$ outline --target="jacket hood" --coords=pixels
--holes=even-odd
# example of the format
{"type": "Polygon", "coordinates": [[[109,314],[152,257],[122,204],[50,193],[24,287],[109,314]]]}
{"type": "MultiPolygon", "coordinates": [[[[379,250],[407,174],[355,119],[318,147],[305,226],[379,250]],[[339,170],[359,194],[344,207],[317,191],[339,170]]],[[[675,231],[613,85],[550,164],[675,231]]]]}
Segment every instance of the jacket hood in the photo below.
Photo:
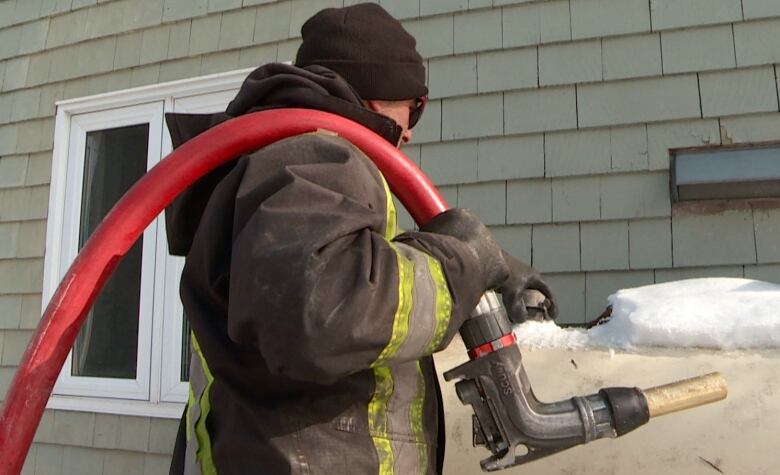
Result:
{"type": "MultiPolygon", "coordinates": [[[[238,93],[224,112],[213,114],[165,114],[174,149],[208,129],[234,117],[262,110],[285,108],[307,108],[337,114],[357,122],[372,130],[392,144],[398,144],[402,130],[393,120],[363,107],[360,97],[350,85],[336,73],[324,67],[315,65],[302,68],[284,64],[275,63],[265,65],[252,71],[244,81],[238,93]]],[[[165,215],[169,252],[174,255],[186,255],[189,251],[193,238],[210,197],[217,185],[235,166],[235,160],[221,166],[199,180],[186,190],[167,207],[165,215]]]]}

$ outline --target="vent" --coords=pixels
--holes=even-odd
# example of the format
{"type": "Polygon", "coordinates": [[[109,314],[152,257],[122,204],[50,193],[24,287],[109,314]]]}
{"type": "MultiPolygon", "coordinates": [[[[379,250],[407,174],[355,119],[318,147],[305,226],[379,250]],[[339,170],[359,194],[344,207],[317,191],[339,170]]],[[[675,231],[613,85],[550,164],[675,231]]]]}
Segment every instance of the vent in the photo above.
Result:
{"type": "Polygon", "coordinates": [[[687,150],[673,151],[671,167],[671,193],[673,202],[705,200],[729,200],[780,197],[780,144],[733,148],[721,148],[705,150],[687,150]]]}

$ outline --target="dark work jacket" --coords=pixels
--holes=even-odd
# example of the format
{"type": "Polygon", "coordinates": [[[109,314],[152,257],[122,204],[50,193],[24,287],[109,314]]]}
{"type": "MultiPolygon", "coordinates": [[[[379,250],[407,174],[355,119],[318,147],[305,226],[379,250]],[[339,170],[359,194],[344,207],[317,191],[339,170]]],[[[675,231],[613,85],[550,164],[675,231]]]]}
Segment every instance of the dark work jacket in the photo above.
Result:
{"type": "MultiPolygon", "coordinates": [[[[170,252],[186,256],[180,290],[185,312],[191,325],[193,349],[190,377],[190,394],[171,468],[171,473],[272,474],[424,474],[440,472],[443,458],[443,425],[440,396],[431,354],[447,346],[481,295],[476,257],[464,243],[447,236],[417,232],[398,233],[394,206],[383,176],[370,160],[350,143],[333,134],[313,133],[281,140],[221,167],[188,189],[165,211],[170,252]]],[[[344,80],[326,68],[270,64],[251,72],[224,114],[167,116],[174,147],[230,117],[268,108],[301,107],[336,113],[365,125],[393,144],[397,143],[401,130],[392,120],[363,108],[359,98],[344,80]]]]}

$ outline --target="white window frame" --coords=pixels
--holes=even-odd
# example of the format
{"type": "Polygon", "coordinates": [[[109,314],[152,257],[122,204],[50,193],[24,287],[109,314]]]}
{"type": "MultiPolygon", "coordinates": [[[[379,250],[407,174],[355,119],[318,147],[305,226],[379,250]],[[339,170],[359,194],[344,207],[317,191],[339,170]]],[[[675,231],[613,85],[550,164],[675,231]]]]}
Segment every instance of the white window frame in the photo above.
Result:
{"type": "MultiPolygon", "coordinates": [[[[164,315],[171,317],[159,319],[163,323],[162,338],[167,344],[163,346],[166,354],[161,363],[161,394],[162,400],[186,401],[188,393],[188,384],[179,381],[180,367],[176,355],[181,355],[182,349],[182,342],[181,333],[183,322],[183,308],[179,296],[179,282],[184,263],[184,258],[177,256],[172,256],[166,252],[167,246],[158,246],[158,262],[164,262],[165,274],[163,297],[164,315]]],[[[201,92],[187,96],[172,97],[170,100],[173,111],[183,113],[194,113],[213,112],[224,108],[225,104],[235,96],[236,88],[232,89],[209,92],[201,92]]],[[[168,153],[173,149],[167,128],[163,138],[163,149],[168,153]]],[[[165,235],[165,224],[163,219],[158,219],[162,235],[165,235]]]]}
{"type": "MultiPolygon", "coordinates": [[[[235,93],[251,68],[57,102],[51,185],[50,191],[42,301],[44,309],[75,256],[77,246],[85,138],[86,132],[142,123],[149,123],[148,167],[152,166],[172,150],[171,140],[163,121],[163,114],[170,112],[206,112],[219,110],[235,93]]],[[[178,290],[183,258],[168,255],[164,220],[161,214],[145,231],[143,241],[141,308],[139,318],[139,342],[136,380],[71,376],[71,355],[67,360],[48,403],[47,408],[128,415],[179,418],[188,393],[187,384],[180,381],[181,330],[183,313],[178,290]]]]}
{"type": "MultiPolygon", "coordinates": [[[[98,111],[74,116],[71,125],[69,145],[69,160],[66,172],[67,187],[74,191],[65,194],[65,201],[58,204],[64,216],[61,237],[59,275],[61,279],[78,253],[78,246],[81,212],[83,180],[85,161],[86,135],[93,131],[142,124],[149,124],[147,155],[147,170],[160,161],[162,130],[162,100],[150,103],[107,111],[98,111]]],[[[139,311],[143,318],[139,318],[138,343],[136,365],[136,379],[111,380],[106,378],[72,376],[69,370],[72,365],[72,351],[68,356],[64,366],[65,370],[60,373],[56,388],[58,394],[76,396],[89,393],[99,397],[119,397],[129,399],[149,400],[150,390],[150,375],[148,369],[151,364],[151,317],[154,313],[153,299],[155,284],[154,280],[155,256],[154,251],[157,245],[157,226],[150,226],[143,234],[143,247],[139,311]]]]}

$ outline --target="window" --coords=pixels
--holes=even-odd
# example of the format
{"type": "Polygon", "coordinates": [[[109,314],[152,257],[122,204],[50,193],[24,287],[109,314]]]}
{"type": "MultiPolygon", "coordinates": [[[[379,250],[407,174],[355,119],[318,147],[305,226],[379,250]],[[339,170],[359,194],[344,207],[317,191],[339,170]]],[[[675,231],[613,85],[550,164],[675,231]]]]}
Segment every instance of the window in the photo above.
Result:
{"type": "MultiPolygon", "coordinates": [[[[148,228],[122,261],[98,297],[61,372],[49,403],[50,408],[179,418],[187,395],[189,356],[189,332],[177,292],[184,259],[168,255],[164,220],[161,214],[148,228]]],[[[232,72],[60,102],[57,106],[54,152],[44,275],[43,302],[45,306],[79,250],[116,201],[149,169],[162,159],[173,148],[163,121],[165,112],[212,112],[223,110],[250,70],[232,72]]]]}
{"type": "Polygon", "coordinates": [[[682,150],[674,153],[672,161],[671,185],[672,199],[676,202],[706,200],[722,200],[768,198],[780,198],[780,144],[756,146],[723,148],[704,150],[682,150]]]}

